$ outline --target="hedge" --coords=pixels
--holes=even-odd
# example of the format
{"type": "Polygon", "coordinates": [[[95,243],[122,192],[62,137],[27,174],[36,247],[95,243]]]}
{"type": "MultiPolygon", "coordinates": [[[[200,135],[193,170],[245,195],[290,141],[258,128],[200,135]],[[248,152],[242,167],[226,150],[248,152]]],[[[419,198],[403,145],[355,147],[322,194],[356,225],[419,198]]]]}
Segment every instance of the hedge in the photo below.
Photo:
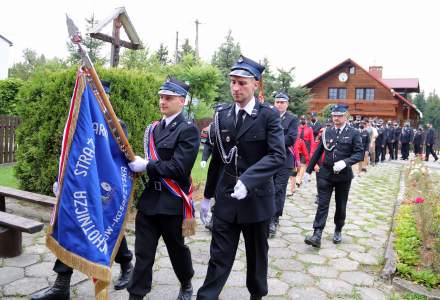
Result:
{"type": "Polygon", "coordinates": [[[0,114],[15,115],[16,100],[16,96],[18,93],[20,88],[23,84],[22,80],[14,78],[9,78],[11,79],[0,80],[0,114]]]}
{"type": "MultiPolygon", "coordinates": [[[[62,135],[68,111],[77,69],[73,68],[67,70],[55,72],[42,72],[36,74],[22,86],[17,96],[17,111],[22,119],[22,124],[17,130],[17,140],[18,144],[17,157],[17,164],[15,170],[21,188],[30,191],[46,194],[51,194],[51,188],[57,174],[58,162],[62,135]]],[[[146,125],[153,120],[159,118],[158,99],[157,91],[164,78],[160,76],[140,71],[113,69],[98,69],[99,78],[111,81],[110,99],[117,116],[125,121],[129,134],[129,140],[136,154],[143,154],[142,140],[146,125]]]]}

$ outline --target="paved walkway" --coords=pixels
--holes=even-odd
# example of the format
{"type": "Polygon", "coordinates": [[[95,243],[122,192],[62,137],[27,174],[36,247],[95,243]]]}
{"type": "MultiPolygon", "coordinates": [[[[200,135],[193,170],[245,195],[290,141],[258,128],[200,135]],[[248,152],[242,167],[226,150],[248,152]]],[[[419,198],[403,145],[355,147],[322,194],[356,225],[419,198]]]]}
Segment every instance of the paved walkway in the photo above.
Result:
{"type": "MultiPolygon", "coordinates": [[[[356,177],[352,184],[347,211],[347,223],[343,231],[343,243],[335,246],[331,241],[334,228],[333,222],[334,204],[333,200],[327,224],[323,236],[322,248],[318,250],[304,244],[304,236],[311,233],[316,206],[314,202],[316,191],[315,180],[287,199],[284,216],[280,219],[280,227],[278,235],[269,241],[270,246],[269,295],[264,299],[376,299],[401,299],[390,285],[380,280],[378,276],[383,260],[384,247],[390,228],[392,209],[398,190],[399,178],[402,165],[393,163],[383,163],[371,169],[361,177],[356,177]]],[[[0,299],[21,299],[52,284],[56,276],[52,269],[55,258],[45,247],[43,233],[33,235],[25,234],[23,238],[24,252],[20,257],[9,259],[0,259],[0,299]]],[[[145,298],[163,300],[176,298],[179,287],[178,282],[174,274],[163,241],[158,246],[153,278],[153,291],[145,298]]],[[[200,225],[197,234],[188,240],[192,255],[195,272],[193,283],[195,293],[202,283],[206,274],[209,251],[210,234],[200,225]]],[[[221,294],[220,299],[250,299],[245,285],[246,263],[244,245],[241,241],[233,269],[226,286],[221,294]]],[[[93,298],[93,287],[91,281],[78,272],[74,272],[72,293],[73,299],[86,299],[93,298]]],[[[48,221],[49,215],[47,209],[30,207],[9,201],[6,207],[30,215],[34,214],[48,221]]],[[[112,289],[110,299],[128,299],[127,291],[116,291],[112,289]]],[[[133,249],[134,235],[130,232],[127,236],[130,249],[133,249]]],[[[112,278],[116,278],[119,272],[119,265],[114,265],[112,278]]]]}

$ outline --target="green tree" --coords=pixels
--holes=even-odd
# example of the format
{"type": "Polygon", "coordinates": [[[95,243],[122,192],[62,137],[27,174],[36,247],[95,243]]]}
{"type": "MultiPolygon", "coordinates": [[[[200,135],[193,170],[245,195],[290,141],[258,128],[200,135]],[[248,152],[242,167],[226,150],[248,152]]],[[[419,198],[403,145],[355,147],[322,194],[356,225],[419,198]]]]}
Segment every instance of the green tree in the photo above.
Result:
{"type": "MultiPolygon", "coordinates": [[[[105,57],[100,54],[104,45],[104,41],[92,38],[87,34],[83,39],[83,44],[86,48],[89,56],[92,62],[96,65],[103,65],[108,61],[105,57]]],[[[76,65],[81,63],[81,58],[77,50],[77,46],[71,42],[67,42],[67,47],[69,54],[67,61],[70,65],[76,65]]],[[[86,18],[86,31],[89,32],[95,26],[100,22],[95,19],[94,13],[88,18],[86,18]]]]}
{"type": "Polygon", "coordinates": [[[422,92],[417,94],[412,100],[412,101],[423,114],[425,111],[426,105],[426,101],[425,96],[423,90],[422,92]]]}
{"type": "Polygon", "coordinates": [[[16,115],[15,109],[16,103],[16,96],[23,84],[23,80],[16,78],[8,78],[10,79],[0,80],[0,114],[16,115]]]}
{"type": "Polygon", "coordinates": [[[225,101],[231,98],[229,86],[229,75],[230,69],[240,56],[241,52],[240,44],[235,42],[231,31],[229,31],[224,41],[220,46],[217,51],[215,51],[212,58],[211,63],[219,69],[221,74],[221,84],[219,90],[219,96],[218,101],[225,101]]]}
{"type": "Polygon", "coordinates": [[[146,70],[150,64],[151,63],[149,57],[149,50],[150,49],[146,48],[145,49],[135,50],[129,49],[125,49],[122,54],[120,60],[121,67],[127,69],[131,69],[146,70]]]}
{"type": "Polygon", "coordinates": [[[426,99],[426,105],[425,109],[424,116],[425,123],[431,122],[436,130],[440,130],[440,97],[433,90],[426,99]]]}
{"type": "Polygon", "coordinates": [[[42,70],[55,71],[66,68],[66,64],[63,60],[58,58],[46,59],[43,54],[39,55],[36,51],[28,48],[23,51],[23,62],[15,63],[9,70],[9,77],[15,78],[19,78],[26,81],[35,73],[42,70]]]}
{"type": "Polygon", "coordinates": [[[193,55],[191,56],[196,57],[195,51],[190,44],[189,40],[187,37],[184,41],[184,42],[181,47],[181,49],[179,52],[179,61],[184,57],[188,55],[193,55]]]}
{"type": "Polygon", "coordinates": [[[168,48],[162,43],[161,43],[159,47],[159,48],[154,55],[161,65],[166,65],[170,63],[170,60],[168,56],[169,54],[168,48]]]}

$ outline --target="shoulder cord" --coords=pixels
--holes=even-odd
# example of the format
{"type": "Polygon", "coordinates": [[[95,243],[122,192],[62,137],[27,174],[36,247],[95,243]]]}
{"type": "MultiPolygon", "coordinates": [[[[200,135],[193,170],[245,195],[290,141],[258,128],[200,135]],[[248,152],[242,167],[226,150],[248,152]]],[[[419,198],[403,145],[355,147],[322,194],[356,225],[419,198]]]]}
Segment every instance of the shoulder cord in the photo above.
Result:
{"type": "Polygon", "coordinates": [[[222,161],[226,164],[230,164],[233,158],[234,159],[235,157],[235,165],[237,165],[237,147],[236,145],[230,149],[229,153],[227,155],[221,139],[218,112],[216,112],[214,118],[214,128],[216,141],[219,147],[222,161]]]}
{"type": "Polygon", "coordinates": [[[333,147],[329,148],[328,146],[327,148],[326,137],[326,128],[324,128],[321,136],[324,149],[328,151],[332,151],[335,147],[337,145],[333,145],[333,147]]]}

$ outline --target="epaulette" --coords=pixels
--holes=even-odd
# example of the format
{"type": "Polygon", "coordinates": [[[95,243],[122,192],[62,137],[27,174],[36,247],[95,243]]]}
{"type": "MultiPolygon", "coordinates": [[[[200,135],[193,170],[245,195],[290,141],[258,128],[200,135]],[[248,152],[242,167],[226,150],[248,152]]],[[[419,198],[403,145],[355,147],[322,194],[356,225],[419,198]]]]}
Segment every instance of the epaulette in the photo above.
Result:
{"type": "Polygon", "coordinates": [[[229,109],[232,107],[232,103],[223,103],[216,105],[214,108],[216,112],[218,112],[229,109]]]}
{"type": "Polygon", "coordinates": [[[262,107],[268,108],[272,110],[277,111],[277,110],[272,104],[265,102],[264,102],[259,105],[262,107]]]}

